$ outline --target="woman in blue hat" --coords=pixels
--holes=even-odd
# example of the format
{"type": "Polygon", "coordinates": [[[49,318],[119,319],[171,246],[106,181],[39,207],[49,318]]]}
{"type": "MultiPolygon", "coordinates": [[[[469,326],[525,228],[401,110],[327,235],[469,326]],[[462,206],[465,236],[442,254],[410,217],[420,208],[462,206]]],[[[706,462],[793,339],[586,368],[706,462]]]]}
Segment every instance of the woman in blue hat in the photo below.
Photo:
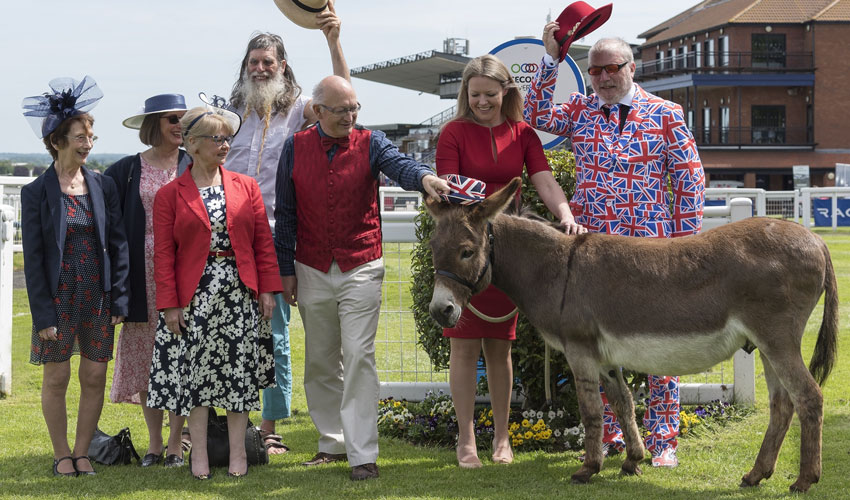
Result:
{"type": "Polygon", "coordinates": [[[112,357],[114,326],[123,321],[128,309],[127,277],[128,273],[128,252],[115,184],[112,179],[92,172],[84,167],[97,137],[93,135],[93,117],[88,113],[104,95],[89,76],[79,82],[68,77],[50,81],[51,92],[23,99],[24,115],[53,158],[50,168],[21,190],[23,248],[27,289],[32,318],[31,363],[44,366],[41,394],[42,410],[53,447],[53,474],[65,476],[91,475],[95,473],[87,454],[102,408],[108,362],[112,357]],[[80,396],[73,450],[68,443],[66,397],[71,372],[70,357],[80,353],[79,372],[80,396]]]}
{"type": "Polygon", "coordinates": [[[138,129],[141,142],[150,147],[143,152],[123,158],[108,168],[105,173],[113,179],[118,187],[124,227],[127,234],[130,252],[130,268],[129,283],[131,294],[128,316],[119,336],[110,398],[111,402],[141,404],[149,435],[148,449],[141,462],[142,468],[162,463],[165,450],[165,467],[178,467],[184,464],[181,432],[185,419],[169,411],[170,432],[166,451],[163,446],[162,432],[163,410],[146,407],[148,383],[157,325],[159,318],[155,305],[155,289],[153,262],[154,247],[153,228],[153,201],[159,189],[182,173],[191,162],[190,156],[181,148],[183,141],[180,120],[186,111],[184,96],[177,94],[163,94],[148,98],[139,112],[123,121],[123,125],[132,129],[138,129]]]}

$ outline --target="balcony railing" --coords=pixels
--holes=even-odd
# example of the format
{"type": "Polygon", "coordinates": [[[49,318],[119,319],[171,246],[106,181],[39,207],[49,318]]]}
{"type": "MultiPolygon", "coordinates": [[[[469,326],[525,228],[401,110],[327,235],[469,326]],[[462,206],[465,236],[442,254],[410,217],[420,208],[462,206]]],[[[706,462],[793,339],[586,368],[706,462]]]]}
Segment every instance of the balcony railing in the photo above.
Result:
{"type": "Polygon", "coordinates": [[[715,127],[711,128],[693,128],[692,132],[699,146],[717,146],[721,147],[732,146],[763,147],[767,149],[773,147],[810,147],[814,146],[813,131],[812,127],[738,127],[720,128],[715,127]]]}
{"type": "Polygon", "coordinates": [[[813,53],[809,52],[801,53],[775,52],[764,53],[756,52],[703,52],[676,55],[676,56],[642,62],[636,69],[635,79],[639,81],[643,79],[651,79],[690,73],[773,73],[796,72],[809,72],[814,70],[813,53]]]}

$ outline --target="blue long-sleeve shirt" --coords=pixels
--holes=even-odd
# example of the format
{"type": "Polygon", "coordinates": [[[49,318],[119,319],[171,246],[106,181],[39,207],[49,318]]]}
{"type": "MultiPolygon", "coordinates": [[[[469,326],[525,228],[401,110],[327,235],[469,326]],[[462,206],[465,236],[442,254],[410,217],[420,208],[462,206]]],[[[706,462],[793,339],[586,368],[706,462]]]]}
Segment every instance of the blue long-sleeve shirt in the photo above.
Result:
{"type": "MultiPolygon", "coordinates": [[[[292,173],[295,166],[293,145],[294,141],[291,136],[284,144],[278,167],[276,182],[275,225],[275,244],[281,276],[291,276],[295,274],[294,266],[297,224],[295,187],[292,178],[292,173]]],[[[423,192],[422,177],[434,173],[429,167],[403,155],[382,131],[374,130],[370,134],[369,159],[373,175],[376,179],[381,172],[405,189],[423,192]]],[[[328,152],[328,161],[332,160],[339,146],[334,145],[328,152]]],[[[321,137],[327,136],[317,123],[318,132],[321,137]]]]}

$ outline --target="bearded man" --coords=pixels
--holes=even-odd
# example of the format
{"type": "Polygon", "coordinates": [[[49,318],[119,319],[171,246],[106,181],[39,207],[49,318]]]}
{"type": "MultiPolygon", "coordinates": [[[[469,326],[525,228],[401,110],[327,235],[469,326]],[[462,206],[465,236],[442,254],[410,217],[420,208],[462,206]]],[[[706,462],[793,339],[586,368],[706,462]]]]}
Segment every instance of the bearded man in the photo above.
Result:
{"type": "MultiPolygon", "coordinates": [[[[302,94],[291,67],[287,62],[287,56],[281,36],[263,32],[250,40],[240,68],[240,76],[232,88],[231,103],[242,114],[243,124],[233,142],[225,164],[226,169],[251,176],[256,179],[260,187],[270,225],[274,228],[275,188],[276,172],[284,142],[296,132],[317,121],[317,116],[311,105],[311,99],[302,94]]],[[[275,297],[277,306],[272,317],[276,386],[262,391],[263,407],[260,431],[269,454],[279,454],[289,451],[275,431],[275,421],[290,416],[292,385],[288,324],[291,309],[278,293],[275,297]]],[[[334,10],[333,3],[329,1],[329,8],[317,15],[317,26],[324,33],[329,47],[334,74],[350,81],[349,70],[343,54],[339,38],[341,23],[334,10]]]]}

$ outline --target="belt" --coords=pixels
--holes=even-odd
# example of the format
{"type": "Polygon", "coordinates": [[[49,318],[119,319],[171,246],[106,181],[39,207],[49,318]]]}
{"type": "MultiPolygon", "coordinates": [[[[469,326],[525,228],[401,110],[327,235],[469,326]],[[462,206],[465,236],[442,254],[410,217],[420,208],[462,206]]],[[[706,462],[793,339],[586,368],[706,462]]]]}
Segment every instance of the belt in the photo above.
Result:
{"type": "Polygon", "coordinates": [[[235,256],[235,252],[232,250],[224,250],[222,251],[211,251],[209,252],[209,256],[216,257],[231,257],[235,256]]]}

